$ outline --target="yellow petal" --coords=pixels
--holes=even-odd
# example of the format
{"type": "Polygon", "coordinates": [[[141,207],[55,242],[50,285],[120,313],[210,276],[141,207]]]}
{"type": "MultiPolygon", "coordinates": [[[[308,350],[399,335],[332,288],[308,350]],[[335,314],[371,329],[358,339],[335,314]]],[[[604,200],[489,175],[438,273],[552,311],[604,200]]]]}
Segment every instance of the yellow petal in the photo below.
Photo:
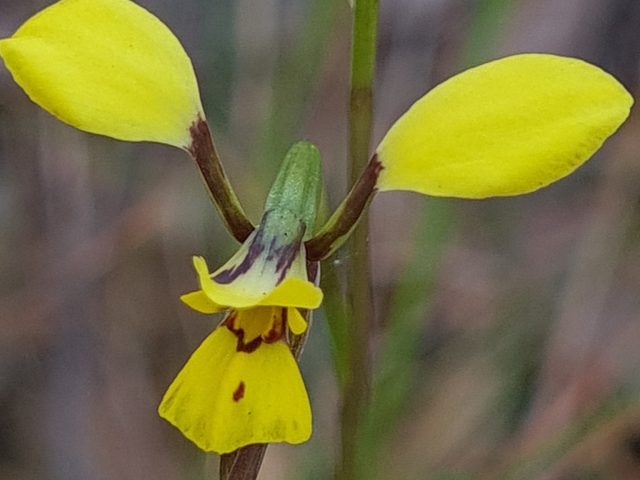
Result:
{"type": "Polygon", "coordinates": [[[411,190],[429,195],[474,198],[520,194],[533,191],[567,175],[589,158],[628,116],[633,99],[617,80],[597,67],[576,59],[540,54],[527,54],[504,58],[466,71],[441,84],[415,103],[392,127],[377,148],[378,157],[384,167],[379,177],[378,186],[380,190],[411,190]]]}
{"type": "Polygon", "coordinates": [[[231,452],[246,445],[260,443],[286,442],[296,444],[307,440],[311,433],[311,413],[307,394],[297,364],[285,343],[279,341],[272,344],[263,343],[252,353],[236,352],[236,336],[223,326],[213,332],[194,353],[167,391],[159,407],[159,414],[175,426],[201,449],[222,454],[231,452]]]}
{"type": "Polygon", "coordinates": [[[288,307],[296,307],[310,309],[314,309],[319,307],[322,301],[323,295],[321,289],[317,287],[312,283],[308,281],[293,277],[286,279],[281,283],[271,292],[258,302],[261,305],[270,305],[288,307]]]}
{"type": "Polygon", "coordinates": [[[185,294],[180,297],[181,301],[182,301],[191,308],[199,312],[207,314],[213,314],[224,310],[227,308],[211,301],[207,295],[201,290],[196,291],[185,294]]]}
{"type": "Polygon", "coordinates": [[[12,37],[0,41],[0,55],[16,81],[33,101],[64,122],[85,131],[131,141],[153,141],[184,147],[190,144],[189,128],[202,112],[197,83],[191,62],[177,39],[163,23],[143,8],[127,0],[63,0],[43,10],[23,24],[12,37]]]}
{"type": "Polygon", "coordinates": [[[196,271],[199,279],[201,282],[203,278],[208,278],[210,274],[206,261],[203,257],[199,256],[192,256],[192,260],[194,268],[196,271]]]}
{"type": "Polygon", "coordinates": [[[300,335],[306,331],[307,327],[307,323],[305,319],[301,314],[297,308],[287,308],[287,321],[289,328],[294,335],[300,335]]]}
{"type": "Polygon", "coordinates": [[[228,284],[221,284],[212,280],[206,261],[202,257],[194,256],[193,263],[197,273],[201,289],[212,302],[218,304],[234,308],[248,308],[257,305],[261,299],[268,293],[258,289],[254,291],[249,291],[245,288],[238,288],[237,284],[232,283],[228,284]]]}
{"type": "Polygon", "coordinates": [[[263,290],[261,285],[257,284],[255,290],[250,290],[251,283],[245,281],[241,283],[237,281],[227,284],[220,284],[211,279],[206,262],[202,257],[194,257],[193,262],[198,275],[201,288],[213,303],[239,309],[243,309],[258,306],[272,306],[295,307],[313,309],[319,307],[322,301],[322,291],[311,282],[295,277],[286,278],[272,290],[263,290]]]}

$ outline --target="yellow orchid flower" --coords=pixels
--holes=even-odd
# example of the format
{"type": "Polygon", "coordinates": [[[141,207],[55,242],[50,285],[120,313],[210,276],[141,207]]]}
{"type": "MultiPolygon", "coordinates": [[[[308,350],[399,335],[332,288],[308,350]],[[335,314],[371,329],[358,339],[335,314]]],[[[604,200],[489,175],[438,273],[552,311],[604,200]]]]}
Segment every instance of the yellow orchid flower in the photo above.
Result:
{"type": "Polygon", "coordinates": [[[322,303],[322,292],[309,278],[305,248],[303,242],[307,223],[314,215],[318,178],[303,183],[290,181],[299,174],[320,171],[316,148],[304,143],[294,146],[285,160],[285,164],[269,196],[262,222],[230,260],[211,275],[203,257],[193,257],[200,288],[181,297],[182,301],[195,310],[206,314],[227,311],[224,320],[193,354],[167,391],[159,407],[159,414],[182,431],[184,435],[204,450],[225,454],[249,444],[283,442],[295,444],[306,441],[311,433],[311,411],[306,391],[295,359],[287,343],[287,333],[302,335],[308,324],[299,309],[315,309],[322,303]],[[301,185],[309,185],[311,196],[307,195],[301,185]]]}
{"type": "Polygon", "coordinates": [[[633,99],[619,82],[603,70],[577,59],[541,54],[524,54],[500,59],[462,72],[428,92],[394,123],[375,150],[370,162],[343,203],[318,232],[313,232],[320,179],[320,156],[313,146],[303,142],[293,146],[269,195],[262,222],[256,230],[247,219],[224,175],[206,122],[191,61],[174,35],[160,20],[130,0],[61,0],[28,20],[9,38],[0,40],[0,56],[15,79],[33,101],[63,121],[82,130],[123,140],[160,142],[184,149],[194,158],[230,231],[243,244],[237,254],[211,275],[203,258],[193,258],[200,288],[181,297],[188,306],[205,314],[227,312],[222,322],[192,355],[167,391],[158,412],[204,450],[227,453],[249,444],[278,442],[301,443],[311,435],[311,414],[307,394],[295,359],[287,343],[289,334],[300,335],[308,327],[300,310],[320,307],[322,296],[307,268],[335,251],[348,236],[376,191],[407,190],[429,195],[468,198],[515,195],[531,192],[566,176],[590,158],[627,118],[633,99]]]}

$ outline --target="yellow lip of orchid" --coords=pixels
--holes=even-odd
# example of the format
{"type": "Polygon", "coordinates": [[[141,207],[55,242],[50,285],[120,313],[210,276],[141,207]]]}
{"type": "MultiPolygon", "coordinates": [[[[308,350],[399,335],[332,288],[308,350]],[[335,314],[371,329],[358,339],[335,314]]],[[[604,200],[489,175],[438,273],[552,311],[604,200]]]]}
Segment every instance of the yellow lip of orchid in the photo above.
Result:
{"type": "MultiPolygon", "coordinates": [[[[307,393],[296,362],[287,344],[283,340],[241,343],[237,331],[229,324],[237,320],[241,315],[231,313],[227,320],[211,334],[193,354],[167,390],[158,409],[160,415],[176,427],[202,450],[225,454],[250,444],[284,442],[297,445],[309,439],[312,430],[311,410],[307,393]]],[[[264,307],[243,311],[241,322],[244,329],[253,324],[253,333],[269,328],[269,309],[264,307]]]]}

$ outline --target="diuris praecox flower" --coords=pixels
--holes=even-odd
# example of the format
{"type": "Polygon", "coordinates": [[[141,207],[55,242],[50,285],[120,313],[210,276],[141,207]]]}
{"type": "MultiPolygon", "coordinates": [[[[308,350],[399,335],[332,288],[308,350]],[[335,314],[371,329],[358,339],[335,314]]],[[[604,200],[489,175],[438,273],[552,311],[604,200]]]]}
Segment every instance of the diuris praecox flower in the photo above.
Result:
{"type": "Polygon", "coordinates": [[[287,338],[303,333],[307,327],[303,312],[320,307],[323,294],[317,286],[318,263],[342,245],[376,191],[409,190],[427,195],[469,198],[515,195],[531,192],[566,176],[588,160],[628,117],[633,100],[623,86],[608,73],[579,59],[542,54],[522,54],[496,60],[458,74],[428,92],[392,125],[373,153],[359,180],[325,225],[313,232],[320,181],[320,157],[315,147],[302,141],[290,150],[268,198],[260,225],[256,229],[245,215],[225,175],[210,134],[191,61],[177,39],[160,20],[130,0],[60,0],[25,22],[12,37],[0,40],[0,56],[18,84],[33,101],[63,121],[82,130],[128,141],[155,141],[180,148],[191,154],[230,233],[243,244],[235,256],[211,275],[203,258],[193,258],[200,289],[181,297],[187,305],[205,314],[224,312],[224,318],[189,359],[164,396],[158,412],[204,450],[227,453],[248,444],[276,442],[303,443],[311,433],[310,403],[287,338]]]}

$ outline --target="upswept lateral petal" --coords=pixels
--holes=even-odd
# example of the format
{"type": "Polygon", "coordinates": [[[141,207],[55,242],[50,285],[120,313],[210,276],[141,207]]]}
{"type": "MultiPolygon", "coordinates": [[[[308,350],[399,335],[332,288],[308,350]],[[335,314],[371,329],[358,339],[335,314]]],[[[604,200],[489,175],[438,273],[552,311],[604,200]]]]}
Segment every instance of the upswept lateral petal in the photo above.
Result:
{"type": "Polygon", "coordinates": [[[390,129],[377,148],[377,156],[383,167],[377,185],[380,190],[411,190],[428,195],[473,198],[522,194],[533,191],[566,176],[588,159],[627,118],[633,99],[616,79],[599,68],[577,59],[543,54],[523,54],[500,59],[466,71],[442,83],[416,102],[390,129]]]}
{"type": "Polygon", "coordinates": [[[16,81],[33,101],[64,122],[82,130],[128,141],[153,141],[185,148],[191,143],[189,128],[200,117],[204,118],[196,79],[191,62],[177,38],[160,20],[143,8],[128,0],[62,0],[43,10],[25,22],[12,37],[0,41],[0,55],[16,81]]]}
{"type": "Polygon", "coordinates": [[[211,314],[223,311],[228,307],[217,304],[210,300],[208,296],[201,290],[197,290],[183,295],[180,297],[181,301],[193,309],[201,313],[211,314]]]}

